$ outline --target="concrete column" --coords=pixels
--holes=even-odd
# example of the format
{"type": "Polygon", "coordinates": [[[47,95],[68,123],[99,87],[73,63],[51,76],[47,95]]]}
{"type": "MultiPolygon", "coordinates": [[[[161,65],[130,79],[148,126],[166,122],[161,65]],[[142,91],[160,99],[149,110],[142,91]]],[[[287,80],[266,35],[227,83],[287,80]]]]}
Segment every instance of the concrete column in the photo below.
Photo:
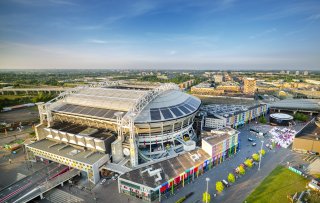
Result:
{"type": "Polygon", "coordinates": [[[44,198],[42,192],[40,195],[40,199],[43,199],[44,198]]]}
{"type": "Polygon", "coordinates": [[[64,182],[63,181],[60,185],[63,187],[64,186],[64,182]]]}
{"type": "Polygon", "coordinates": [[[278,113],[280,113],[280,109],[278,109],[278,113]]]}

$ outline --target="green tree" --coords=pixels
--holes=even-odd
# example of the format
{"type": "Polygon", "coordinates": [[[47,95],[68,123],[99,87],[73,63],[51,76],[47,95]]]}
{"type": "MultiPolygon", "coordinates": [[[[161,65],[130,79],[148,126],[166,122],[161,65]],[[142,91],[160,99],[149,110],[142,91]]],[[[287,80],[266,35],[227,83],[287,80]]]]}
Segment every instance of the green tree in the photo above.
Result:
{"type": "Polygon", "coordinates": [[[239,173],[240,175],[244,175],[245,174],[245,170],[243,166],[241,164],[239,167],[239,173]]]}
{"type": "Polygon", "coordinates": [[[233,173],[229,173],[228,176],[228,180],[230,183],[234,183],[235,181],[235,177],[233,173]]]}
{"type": "Polygon", "coordinates": [[[219,193],[223,191],[224,190],[224,186],[222,182],[221,181],[217,181],[219,182],[216,182],[216,189],[219,193]]]}
{"type": "Polygon", "coordinates": [[[264,156],[266,152],[263,148],[262,150],[260,150],[259,154],[260,152],[262,156],[264,156]]]}
{"type": "Polygon", "coordinates": [[[266,124],[267,123],[267,119],[263,116],[259,118],[259,122],[263,124],[266,124]]]}
{"type": "Polygon", "coordinates": [[[251,168],[253,164],[252,161],[252,159],[249,159],[245,160],[244,164],[248,167],[251,168]]]}
{"type": "Polygon", "coordinates": [[[308,120],[308,116],[304,114],[298,112],[298,113],[295,114],[294,117],[295,120],[302,121],[304,122],[308,120]]]}
{"type": "Polygon", "coordinates": [[[252,155],[253,160],[255,161],[259,161],[260,158],[258,154],[256,153],[252,155]]]}
{"type": "Polygon", "coordinates": [[[211,198],[210,194],[206,192],[204,192],[203,195],[203,200],[202,198],[203,202],[207,203],[205,202],[208,202],[209,203],[211,199],[211,198]]]}

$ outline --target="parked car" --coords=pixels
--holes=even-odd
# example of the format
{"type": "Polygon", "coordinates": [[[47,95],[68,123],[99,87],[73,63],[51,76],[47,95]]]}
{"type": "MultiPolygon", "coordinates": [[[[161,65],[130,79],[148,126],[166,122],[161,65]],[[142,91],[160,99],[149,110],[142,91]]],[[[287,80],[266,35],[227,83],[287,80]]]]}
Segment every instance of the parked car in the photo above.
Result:
{"type": "Polygon", "coordinates": [[[106,181],[105,177],[103,180],[102,178],[102,181],[100,183],[101,185],[105,183],[106,181]]]}
{"type": "Polygon", "coordinates": [[[252,142],[255,141],[253,138],[248,138],[248,141],[252,142]]]}
{"type": "Polygon", "coordinates": [[[223,183],[225,187],[229,187],[230,186],[228,182],[227,181],[223,179],[222,182],[223,183]]]}
{"type": "Polygon", "coordinates": [[[256,145],[255,141],[253,144],[252,142],[252,146],[256,146],[256,145]]]}

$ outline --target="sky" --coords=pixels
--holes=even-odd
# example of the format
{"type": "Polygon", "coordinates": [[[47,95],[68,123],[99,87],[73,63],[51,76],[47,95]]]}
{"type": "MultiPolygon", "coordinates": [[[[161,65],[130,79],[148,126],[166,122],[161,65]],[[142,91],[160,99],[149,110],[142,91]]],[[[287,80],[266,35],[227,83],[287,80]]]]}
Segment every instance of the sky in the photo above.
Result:
{"type": "Polygon", "coordinates": [[[314,0],[175,0],[100,0],[2,0],[0,4],[0,69],[33,68],[86,68],[145,69],[149,68],[180,69],[250,69],[254,70],[277,69],[281,70],[290,69],[297,69],[320,70],[320,0],[314,0]]]}

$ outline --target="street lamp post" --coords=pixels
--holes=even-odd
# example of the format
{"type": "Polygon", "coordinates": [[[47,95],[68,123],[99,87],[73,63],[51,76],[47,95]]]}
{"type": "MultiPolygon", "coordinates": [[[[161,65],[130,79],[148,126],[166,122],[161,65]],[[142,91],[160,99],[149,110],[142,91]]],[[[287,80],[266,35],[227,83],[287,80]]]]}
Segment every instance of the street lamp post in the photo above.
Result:
{"type": "Polygon", "coordinates": [[[206,194],[207,192],[206,197],[206,203],[208,203],[208,184],[210,180],[211,179],[207,177],[206,180],[207,183],[206,194]]]}
{"type": "Polygon", "coordinates": [[[261,159],[262,155],[261,151],[262,151],[264,141],[261,141],[262,144],[261,145],[260,155],[259,164],[258,171],[260,171],[261,159]]]}

